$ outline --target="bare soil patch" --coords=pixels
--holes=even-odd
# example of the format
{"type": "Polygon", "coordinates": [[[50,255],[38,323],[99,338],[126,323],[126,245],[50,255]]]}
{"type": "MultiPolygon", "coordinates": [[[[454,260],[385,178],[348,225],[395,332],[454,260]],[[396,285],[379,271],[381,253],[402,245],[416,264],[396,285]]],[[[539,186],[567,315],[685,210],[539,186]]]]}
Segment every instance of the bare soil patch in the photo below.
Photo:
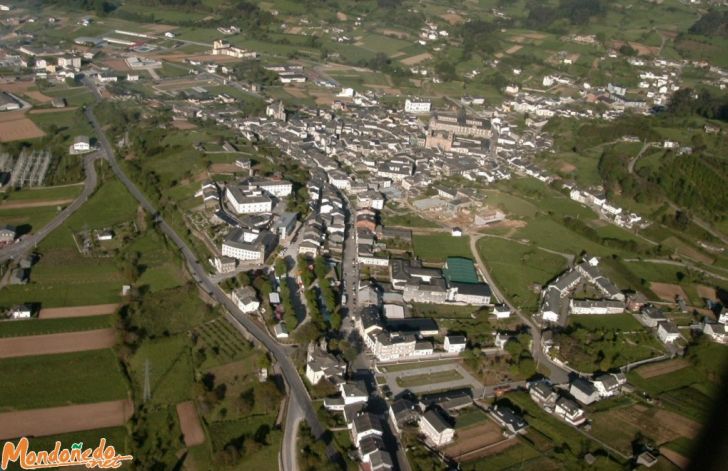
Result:
{"type": "Polygon", "coordinates": [[[0,209],[13,209],[28,208],[49,206],[53,206],[64,205],[69,203],[73,201],[73,199],[58,199],[56,200],[48,200],[26,201],[16,201],[6,202],[0,205],[0,209]]]}
{"type": "Polygon", "coordinates": [[[284,86],[283,89],[284,91],[294,97],[304,99],[308,97],[305,90],[301,88],[293,86],[284,86]]]}
{"type": "Polygon", "coordinates": [[[510,55],[511,55],[517,52],[524,47],[521,45],[514,45],[506,50],[505,52],[510,55]]]}
{"type": "Polygon", "coordinates": [[[717,293],[715,288],[703,285],[696,285],[697,292],[699,297],[713,300],[717,299],[717,293]]]}
{"type": "Polygon", "coordinates": [[[111,328],[87,331],[19,337],[13,337],[0,339],[0,358],[8,358],[26,356],[64,353],[109,348],[116,343],[116,330],[111,328]]]}
{"type": "MultiPolygon", "coordinates": [[[[644,44],[637,42],[633,42],[631,41],[626,43],[631,47],[637,51],[638,55],[658,55],[660,47],[651,47],[644,44]]],[[[622,47],[625,43],[624,41],[614,40],[611,43],[612,48],[617,50],[622,47]]]]}
{"type": "Polygon", "coordinates": [[[227,63],[236,62],[240,62],[241,59],[232,56],[205,54],[191,55],[185,54],[166,54],[162,55],[158,55],[157,58],[173,62],[184,62],[186,59],[195,60],[202,62],[227,63]]]}
{"type": "Polygon", "coordinates": [[[646,379],[670,373],[684,368],[690,365],[689,361],[682,359],[676,359],[668,361],[655,363],[643,366],[636,370],[641,377],[646,379]]]}
{"type": "Polygon", "coordinates": [[[576,166],[572,164],[568,163],[563,163],[560,168],[559,170],[564,173],[570,173],[576,170],[576,166]]]}
{"type": "Polygon", "coordinates": [[[190,447],[202,444],[205,440],[205,436],[193,401],[188,401],[177,404],[176,408],[184,441],[186,446],[190,447]]]}
{"type": "Polygon", "coordinates": [[[235,173],[241,171],[241,168],[231,163],[230,164],[226,163],[213,163],[209,169],[210,173],[235,173]]]}
{"type": "Polygon", "coordinates": [[[676,297],[678,295],[687,300],[687,296],[683,289],[678,285],[666,283],[652,282],[651,281],[650,286],[651,291],[655,293],[660,299],[670,302],[674,302],[676,297]]]}
{"type": "Polygon", "coordinates": [[[343,12],[337,12],[336,14],[337,20],[342,21],[346,21],[348,20],[348,16],[343,12]]]}
{"type": "Polygon", "coordinates": [[[499,452],[506,448],[516,444],[517,440],[510,440],[501,444],[503,437],[499,426],[489,419],[485,422],[457,431],[457,437],[455,442],[445,448],[443,451],[448,457],[462,461],[468,461],[499,452]]]}
{"type": "Polygon", "coordinates": [[[130,70],[130,69],[124,60],[118,59],[112,59],[104,61],[103,60],[103,65],[104,64],[111,68],[115,70],[123,71],[127,71],[130,70]]]}
{"type": "Polygon", "coordinates": [[[42,114],[57,113],[61,113],[75,110],[78,108],[76,107],[68,107],[64,108],[52,108],[36,109],[32,109],[27,113],[32,114],[42,114]]]}
{"type": "Polygon", "coordinates": [[[661,455],[671,462],[677,466],[682,469],[687,469],[690,462],[688,458],[670,449],[662,446],[659,450],[661,455]]]}
{"type": "Polygon", "coordinates": [[[425,52],[420,54],[403,59],[400,61],[405,65],[411,66],[430,59],[433,57],[429,52],[425,52]]]}
{"type": "MultiPolygon", "coordinates": [[[[118,426],[122,425],[131,418],[134,408],[132,400],[123,400],[57,407],[0,413],[0,439],[11,439],[23,436],[44,436],[102,428],[118,426]]],[[[110,444],[117,446],[121,444],[110,444]]]]}
{"type": "Polygon", "coordinates": [[[458,14],[454,13],[445,13],[440,15],[440,17],[449,23],[449,24],[454,25],[464,22],[464,20],[462,16],[458,14]]]}
{"type": "Polygon", "coordinates": [[[105,304],[67,307],[55,308],[43,308],[39,313],[39,319],[45,319],[61,318],[84,317],[102,315],[114,314],[120,305],[113,303],[111,304],[105,304]]]}
{"type": "Polygon", "coordinates": [[[194,129],[198,127],[194,124],[186,120],[174,120],[172,124],[175,128],[183,130],[194,129]]]}
{"type": "Polygon", "coordinates": [[[9,142],[17,140],[38,138],[44,136],[45,132],[38,127],[34,122],[29,119],[23,117],[12,121],[0,121],[0,142],[9,142]]]}
{"type": "Polygon", "coordinates": [[[365,82],[364,86],[369,88],[381,90],[383,93],[393,95],[400,95],[402,92],[398,89],[387,85],[371,84],[366,84],[365,82]]]}
{"type": "Polygon", "coordinates": [[[40,103],[47,103],[53,100],[52,99],[52,98],[38,91],[27,91],[23,93],[25,96],[30,98],[40,103]]]}
{"type": "Polygon", "coordinates": [[[697,435],[700,428],[700,424],[675,413],[664,410],[657,410],[641,405],[637,405],[630,407],[610,410],[608,414],[611,421],[620,421],[633,427],[639,430],[644,430],[659,445],[672,441],[680,437],[692,438],[697,435]]]}
{"type": "Polygon", "coordinates": [[[164,33],[176,29],[177,27],[173,25],[161,24],[144,24],[143,27],[146,30],[153,33],[164,33]]]}
{"type": "Polygon", "coordinates": [[[410,36],[410,34],[404,31],[382,28],[377,31],[387,36],[392,36],[396,37],[400,39],[408,39],[410,36]]]}

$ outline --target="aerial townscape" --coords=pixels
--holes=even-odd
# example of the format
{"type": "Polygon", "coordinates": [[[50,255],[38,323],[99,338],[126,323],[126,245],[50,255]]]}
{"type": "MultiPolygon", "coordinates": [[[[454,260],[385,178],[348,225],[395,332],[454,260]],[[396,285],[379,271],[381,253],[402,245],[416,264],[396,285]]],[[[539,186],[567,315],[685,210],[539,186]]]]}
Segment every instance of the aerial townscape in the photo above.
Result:
{"type": "Polygon", "coordinates": [[[728,462],[728,25],[728,1],[718,0],[0,0],[0,378],[0,470],[67,466],[68,455],[82,468],[110,465],[102,449],[112,445],[122,469],[292,471],[725,470],[728,462]],[[82,449],[100,444],[101,451],[78,462],[82,449]]]}

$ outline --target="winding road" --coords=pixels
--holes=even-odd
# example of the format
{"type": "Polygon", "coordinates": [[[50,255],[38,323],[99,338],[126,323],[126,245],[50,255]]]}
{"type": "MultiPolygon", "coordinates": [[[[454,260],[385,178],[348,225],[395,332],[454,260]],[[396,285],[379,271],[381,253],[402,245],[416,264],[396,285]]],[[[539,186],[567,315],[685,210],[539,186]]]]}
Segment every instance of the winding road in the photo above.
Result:
{"type": "MultiPolygon", "coordinates": [[[[92,108],[88,107],[83,112],[93,127],[105,158],[110,165],[115,175],[145,210],[153,216],[157,226],[179,250],[186,262],[190,273],[197,284],[227,310],[226,317],[236,329],[250,334],[271,353],[277,362],[289,389],[290,403],[287,416],[286,431],[291,431],[292,425],[289,421],[298,420],[299,416],[307,421],[312,433],[316,438],[321,439],[326,431],[317,416],[306,388],[295,366],[291,360],[289,349],[275,341],[264,328],[259,325],[250,317],[242,312],[218,285],[212,282],[205,270],[187,244],[164,219],[148,199],[128,177],[118,163],[108,139],[93,113],[92,108]]],[[[285,440],[282,459],[285,471],[298,469],[295,464],[298,451],[296,445],[295,434],[288,433],[285,440]]],[[[327,451],[330,459],[340,461],[341,458],[332,446],[328,444],[327,451]]],[[[98,89],[90,82],[86,82],[99,98],[98,89]]]]}
{"type": "Polygon", "coordinates": [[[21,257],[31,250],[53,231],[59,227],[75,212],[85,203],[94,191],[97,185],[98,178],[94,164],[95,160],[99,157],[98,151],[87,155],[84,159],[84,167],[85,175],[84,186],[81,194],[60,212],[47,224],[42,228],[34,233],[23,237],[13,244],[3,247],[0,251],[0,264],[10,259],[16,259],[21,257]]]}

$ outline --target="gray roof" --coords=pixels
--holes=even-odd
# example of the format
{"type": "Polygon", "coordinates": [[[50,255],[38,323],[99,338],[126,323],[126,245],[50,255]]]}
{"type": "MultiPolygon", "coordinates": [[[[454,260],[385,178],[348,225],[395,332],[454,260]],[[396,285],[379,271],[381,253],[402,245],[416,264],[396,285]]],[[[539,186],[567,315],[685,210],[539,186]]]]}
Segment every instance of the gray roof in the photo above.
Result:
{"type": "Polygon", "coordinates": [[[445,417],[441,413],[435,409],[430,409],[423,415],[421,420],[426,420],[439,434],[448,429],[452,428],[445,417]]]}

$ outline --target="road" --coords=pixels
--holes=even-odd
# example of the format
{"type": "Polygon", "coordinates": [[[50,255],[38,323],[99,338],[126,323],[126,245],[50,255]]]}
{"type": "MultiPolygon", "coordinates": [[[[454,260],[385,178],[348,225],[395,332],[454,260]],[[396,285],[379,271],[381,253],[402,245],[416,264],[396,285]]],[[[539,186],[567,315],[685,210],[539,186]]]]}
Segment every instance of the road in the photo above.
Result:
{"type": "Polygon", "coordinates": [[[25,236],[20,240],[13,244],[0,249],[0,264],[10,259],[16,259],[21,257],[40,243],[46,236],[59,227],[76,211],[86,202],[96,188],[98,179],[94,163],[99,156],[97,152],[87,155],[84,159],[84,167],[85,175],[84,186],[82,192],[72,203],[67,206],[59,213],[45,226],[39,230],[29,235],[25,236]]]}
{"type": "Polygon", "coordinates": [[[498,300],[508,306],[512,312],[516,314],[524,324],[528,326],[533,340],[531,352],[538,365],[542,364],[548,367],[550,371],[549,377],[553,383],[558,384],[568,383],[569,379],[569,372],[552,361],[550,357],[543,352],[540,328],[536,325],[530,317],[526,315],[513,305],[509,301],[502,293],[495,283],[480,255],[477,249],[477,243],[480,238],[480,234],[470,234],[470,248],[478,266],[490,287],[492,292],[498,300]]]}
{"type": "MultiPolygon", "coordinates": [[[[289,356],[288,350],[272,338],[266,330],[241,311],[222,289],[210,280],[205,270],[186,243],[164,219],[148,199],[128,177],[119,165],[109,141],[89,106],[85,111],[86,117],[93,126],[106,159],[117,177],[130,193],[149,214],[153,215],[158,228],[178,249],[186,261],[189,270],[196,283],[227,310],[226,317],[236,329],[249,333],[272,354],[279,366],[290,391],[291,401],[298,405],[314,436],[321,439],[326,430],[318,419],[310,398],[303,382],[289,356]]],[[[295,441],[288,443],[289,447],[282,454],[296,456],[295,441]]],[[[330,444],[327,449],[330,458],[338,461],[340,457],[330,444]]],[[[291,418],[298,414],[290,414],[291,418]]]]}

